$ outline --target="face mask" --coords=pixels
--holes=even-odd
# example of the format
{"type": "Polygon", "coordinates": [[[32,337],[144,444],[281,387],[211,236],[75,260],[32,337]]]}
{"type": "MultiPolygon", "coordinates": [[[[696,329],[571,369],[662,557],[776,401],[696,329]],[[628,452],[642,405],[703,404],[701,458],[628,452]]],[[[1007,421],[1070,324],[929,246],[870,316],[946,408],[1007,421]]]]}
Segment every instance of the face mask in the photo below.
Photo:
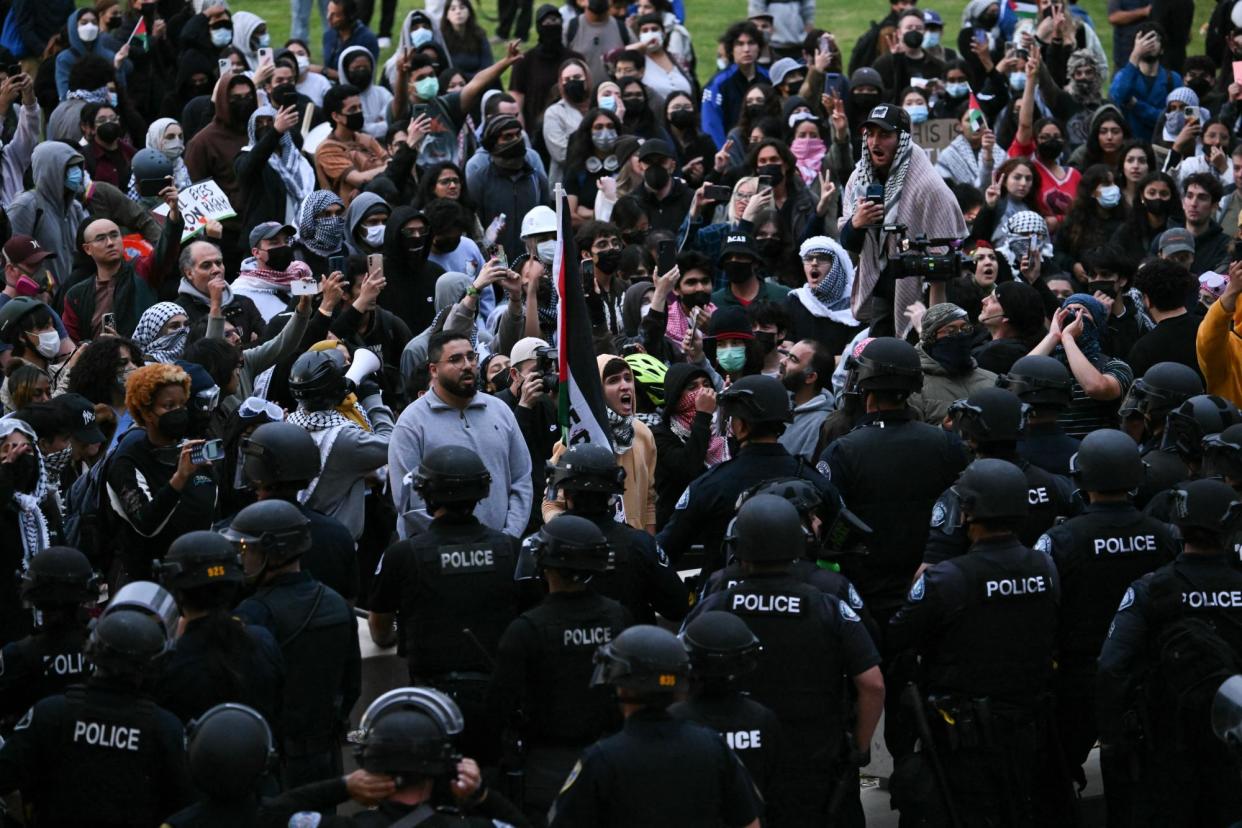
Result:
{"type": "Polygon", "coordinates": [[[428,29],[420,28],[411,31],[410,35],[411,45],[416,49],[420,48],[425,45],[431,42],[433,38],[433,32],[428,29]]]}
{"type": "Polygon", "coordinates": [[[613,249],[597,254],[595,267],[601,272],[607,274],[612,274],[616,272],[620,263],[621,251],[613,249]]]}
{"type": "Polygon", "coordinates": [[[536,248],[536,255],[539,260],[546,265],[551,266],[555,254],[556,244],[556,240],[548,240],[537,243],[536,248]]]}
{"type": "Polygon", "coordinates": [[[754,274],[754,265],[750,262],[744,262],[731,261],[723,263],[722,268],[726,275],[728,281],[732,284],[738,284],[743,283],[750,279],[754,274]]]}
{"type": "Polygon", "coordinates": [[[74,167],[66,170],[65,181],[65,188],[72,193],[79,193],[83,191],[84,187],[84,170],[80,167],[74,167]]]}
{"type": "Polygon", "coordinates": [[[704,307],[711,302],[711,298],[710,291],[694,291],[679,295],[679,301],[685,308],[704,307]]]}
{"type": "Polygon", "coordinates": [[[780,258],[784,248],[781,239],[776,237],[758,239],[754,242],[756,250],[762,258],[772,260],[780,258]]]}
{"type": "Polygon", "coordinates": [[[90,43],[97,39],[99,32],[99,28],[96,24],[89,23],[78,26],[77,31],[79,37],[83,42],[90,43]]]}
{"type": "Polygon", "coordinates": [[[230,44],[232,40],[232,28],[211,29],[211,39],[212,45],[221,48],[230,44]]]}
{"type": "Polygon", "coordinates": [[[263,34],[258,37],[257,44],[258,48],[269,48],[271,40],[269,34],[263,34]]]}
{"type": "Polygon", "coordinates": [[[1193,79],[1184,81],[1186,86],[1196,92],[1201,100],[1211,91],[1211,80],[1200,77],[1196,77],[1193,79]]]}
{"type": "Polygon", "coordinates": [[[1116,185],[1108,185],[1100,189],[1096,197],[1097,201],[1101,207],[1108,209],[1115,207],[1120,203],[1121,197],[1121,193],[1120,188],[1116,185]]]}
{"type": "Polygon", "coordinates": [[[560,24],[551,24],[538,26],[538,40],[541,45],[550,46],[561,46],[562,28],[560,24]]]}
{"type": "Polygon", "coordinates": [[[640,306],[640,319],[645,319],[648,314],[650,310],[650,303],[645,303],[640,306]]]}
{"type": "Polygon", "coordinates": [[[13,487],[17,491],[25,494],[32,493],[38,485],[38,461],[35,455],[27,452],[19,457],[10,464],[9,472],[13,487]]]}
{"type": "Polygon", "coordinates": [[[121,136],[122,130],[121,125],[117,122],[108,121],[98,126],[96,130],[96,135],[100,142],[104,144],[109,144],[118,140],[121,136]]]}
{"type": "Polygon", "coordinates": [[[644,181],[647,187],[653,191],[658,192],[669,183],[670,177],[670,173],[663,166],[657,165],[652,165],[647,168],[644,173],[644,181]]]}
{"type": "MultiPolygon", "coordinates": [[[[42,285],[23,273],[18,279],[14,286],[14,290],[18,296],[35,296],[45,291],[45,285],[42,285]]],[[[47,279],[46,273],[43,278],[47,279]]]]}
{"type": "Polygon", "coordinates": [[[657,31],[647,31],[640,34],[640,42],[647,50],[656,50],[662,44],[663,36],[661,32],[657,31]]]}
{"type": "Polygon", "coordinates": [[[1026,81],[1026,75],[1021,72],[1010,74],[1008,79],[1011,89],[1015,91],[1022,91],[1025,89],[1026,81]]]}
{"type": "Polygon", "coordinates": [[[355,132],[362,131],[364,124],[364,114],[361,112],[356,112],[345,116],[345,127],[351,131],[355,132]]]}
{"type": "Polygon", "coordinates": [[[317,220],[318,226],[315,235],[317,243],[323,242],[325,249],[335,250],[339,248],[344,237],[344,219],[340,216],[332,216],[317,220]]]}
{"type": "Polygon", "coordinates": [[[415,237],[403,236],[403,244],[405,252],[410,256],[418,258],[422,256],[425,250],[425,237],[421,236],[415,237]]]}
{"type": "Polygon", "coordinates": [[[997,25],[999,19],[999,15],[985,14],[976,20],[978,27],[989,30],[993,28],[997,25]]]}
{"type": "Polygon", "coordinates": [[[675,127],[682,129],[689,129],[695,125],[695,116],[693,110],[683,109],[674,110],[669,113],[669,122],[675,127]]]}
{"type": "Polygon", "coordinates": [[[910,117],[913,124],[920,124],[926,122],[928,118],[928,106],[921,104],[916,104],[903,107],[910,117]]]}
{"type": "Polygon", "coordinates": [[[732,374],[738,372],[746,365],[746,350],[744,346],[738,345],[718,346],[716,360],[720,368],[726,372],[732,374]]]}
{"type": "Polygon", "coordinates": [[[756,331],[754,334],[755,339],[759,344],[765,356],[775,350],[776,346],[776,336],[774,332],[756,331]]]}
{"type": "Polygon", "coordinates": [[[1116,298],[1117,294],[1117,287],[1115,282],[1104,280],[1102,281],[1088,281],[1086,287],[1087,293],[1093,295],[1097,292],[1103,293],[1110,298],[1116,298]]]}
{"type": "Polygon", "coordinates": [[[122,21],[119,16],[111,16],[104,24],[104,28],[108,31],[112,31],[116,29],[120,26],[122,21]]]}
{"type": "Polygon", "coordinates": [[[51,359],[56,356],[60,348],[60,341],[59,334],[54,330],[40,332],[38,335],[38,342],[34,349],[44,358],[51,359]]]}
{"type": "Polygon", "coordinates": [[[727,68],[729,64],[726,58],[722,57],[717,57],[716,64],[718,71],[723,71],[727,68]]]}
{"type": "Polygon", "coordinates": [[[190,424],[190,415],[186,408],[182,407],[163,413],[158,417],[157,426],[159,433],[163,436],[175,440],[181,439],[187,434],[190,424]]]}
{"type": "Polygon", "coordinates": [[[744,108],[745,114],[750,121],[756,121],[764,115],[767,107],[762,103],[749,103],[744,108]]]}
{"type": "Polygon", "coordinates": [[[348,71],[347,76],[349,83],[363,90],[372,83],[372,73],[365,68],[361,68],[348,71]]]}
{"type": "Polygon", "coordinates": [[[1044,140],[1038,144],[1037,150],[1040,158],[1046,161],[1054,161],[1059,158],[1064,149],[1064,143],[1062,139],[1058,138],[1044,140]]]}
{"type": "Polygon", "coordinates": [[[617,99],[612,96],[606,96],[598,101],[599,107],[600,110],[615,113],[617,108],[617,99]]]}
{"type": "Polygon", "coordinates": [[[1172,204],[1170,199],[1148,199],[1144,198],[1143,204],[1146,211],[1153,216],[1159,218],[1163,218],[1169,215],[1171,211],[1172,204]]]}
{"type": "Polygon", "coordinates": [[[1095,83],[1091,80],[1074,80],[1072,83],[1074,93],[1080,97],[1084,97],[1092,94],[1095,90],[1095,83]]]}
{"type": "Polygon", "coordinates": [[[437,78],[433,76],[429,76],[415,82],[415,91],[418,97],[423,100],[431,100],[439,93],[439,83],[437,78]]]}
{"type": "Polygon", "coordinates": [[[972,362],[971,353],[973,342],[973,335],[964,333],[946,336],[933,342],[927,348],[927,353],[951,375],[957,375],[970,371],[972,362]]]}
{"type": "Polygon", "coordinates": [[[574,78],[564,82],[564,95],[567,100],[573,103],[580,103],[586,99],[586,89],[584,79],[574,78]]]}
{"type": "Polygon", "coordinates": [[[602,151],[609,151],[613,149],[617,140],[617,134],[615,130],[611,129],[604,129],[606,130],[593,131],[591,135],[592,141],[595,147],[602,151]]]}
{"type": "Polygon", "coordinates": [[[756,169],[757,176],[768,176],[773,187],[779,186],[783,181],[784,171],[782,165],[778,164],[759,165],[756,169]]]}
{"type": "Polygon", "coordinates": [[[297,55],[295,56],[299,77],[303,76],[308,70],[310,64],[308,57],[301,55],[297,55]]]}
{"type": "Polygon", "coordinates": [[[493,157],[513,160],[525,158],[525,143],[523,138],[519,137],[514,140],[506,144],[498,144],[492,152],[493,157]]]}
{"type": "Polygon", "coordinates": [[[941,41],[941,33],[937,31],[927,31],[924,36],[922,45],[927,48],[934,48],[939,46],[941,41]]]}
{"type": "Polygon", "coordinates": [[[385,236],[385,225],[366,226],[364,234],[367,244],[374,248],[380,247],[383,243],[385,236]]]}
{"type": "Polygon", "coordinates": [[[271,248],[266,251],[267,263],[267,268],[271,270],[281,272],[286,271],[292,263],[294,254],[292,248],[287,245],[271,248]]]}
{"type": "Polygon", "coordinates": [[[945,86],[946,93],[952,98],[959,99],[967,96],[970,90],[968,82],[961,82],[959,83],[947,83],[945,86]]]}
{"type": "Polygon", "coordinates": [[[642,113],[646,106],[645,99],[637,97],[631,97],[622,99],[625,106],[627,119],[633,119],[642,113]]]}
{"type": "Polygon", "coordinates": [[[918,50],[924,44],[924,33],[913,30],[905,33],[901,39],[906,48],[913,50],[918,50]]]}
{"type": "Polygon", "coordinates": [[[161,151],[169,160],[174,160],[182,155],[184,150],[184,143],[182,138],[166,140],[161,151]]]}
{"type": "Polygon", "coordinates": [[[851,100],[856,107],[862,111],[869,111],[879,102],[880,98],[878,93],[866,92],[868,93],[852,93],[851,100]]]}
{"type": "Polygon", "coordinates": [[[228,103],[229,114],[234,123],[241,124],[246,123],[256,107],[255,98],[248,96],[237,99],[230,99],[228,103]]]}

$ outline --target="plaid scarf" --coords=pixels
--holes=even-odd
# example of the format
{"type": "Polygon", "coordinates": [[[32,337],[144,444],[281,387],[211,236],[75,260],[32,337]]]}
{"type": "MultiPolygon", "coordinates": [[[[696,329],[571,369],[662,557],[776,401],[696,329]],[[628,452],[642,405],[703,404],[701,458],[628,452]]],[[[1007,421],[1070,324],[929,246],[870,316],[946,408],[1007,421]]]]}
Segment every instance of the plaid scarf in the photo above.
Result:
{"type": "Polygon", "coordinates": [[[70,90],[65,98],[72,100],[81,100],[87,103],[110,104],[109,89],[106,86],[91,90],[70,90]]]}
{"type": "Polygon", "coordinates": [[[309,194],[304,201],[299,215],[298,238],[312,252],[325,257],[336,253],[340,248],[344,240],[345,233],[343,216],[318,219],[318,214],[333,204],[344,206],[344,202],[335,193],[324,190],[317,190],[309,194]]]}
{"type": "Polygon", "coordinates": [[[634,416],[621,416],[610,408],[606,411],[615,453],[619,455],[627,452],[632,448],[635,432],[633,422],[634,416]]]}

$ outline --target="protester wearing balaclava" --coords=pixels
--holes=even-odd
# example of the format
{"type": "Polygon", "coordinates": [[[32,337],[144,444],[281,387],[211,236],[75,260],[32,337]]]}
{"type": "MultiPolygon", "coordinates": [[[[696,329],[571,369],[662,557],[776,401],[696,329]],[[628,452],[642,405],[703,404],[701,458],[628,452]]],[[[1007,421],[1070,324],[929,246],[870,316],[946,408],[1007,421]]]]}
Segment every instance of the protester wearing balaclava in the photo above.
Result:
{"type": "Polygon", "coordinates": [[[345,246],[344,202],[334,193],[324,190],[316,190],[307,197],[300,212],[297,227],[297,237],[294,244],[295,256],[309,266],[313,274],[329,275],[328,259],[333,256],[347,256],[348,252],[345,246]]]}
{"type": "Polygon", "coordinates": [[[909,403],[926,423],[941,425],[954,401],[969,397],[973,391],[995,385],[996,374],[978,367],[971,353],[975,341],[966,311],[951,303],[941,303],[928,308],[923,315],[919,331],[920,337],[916,349],[919,353],[924,379],[922,390],[910,396],[909,403]]]}

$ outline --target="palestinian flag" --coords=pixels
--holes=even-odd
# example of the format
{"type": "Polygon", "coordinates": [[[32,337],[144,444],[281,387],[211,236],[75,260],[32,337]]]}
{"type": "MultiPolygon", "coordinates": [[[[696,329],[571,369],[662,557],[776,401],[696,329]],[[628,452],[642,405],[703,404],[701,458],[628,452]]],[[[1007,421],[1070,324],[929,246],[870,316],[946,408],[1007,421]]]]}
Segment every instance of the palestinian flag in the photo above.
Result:
{"type": "Polygon", "coordinates": [[[1038,3],[1020,2],[1017,0],[1008,0],[1007,5],[1008,9],[1018,20],[1029,19],[1033,20],[1038,18],[1039,8],[1038,3]]]}
{"type": "Polygon", "coordinates": [[[987,127],[986,118],[972,90],[969,94],[969,100],[967,112],[967,121],[973,133],[978,133],[987,127]]]}
{"type": "Polygon", "coordinates": [[[592,329],[579,267],[580,257],[574,239],[567,200],[562,188],[558,184],[555,192],[558,228],[552,271],[558,298],[557,319],[558,378],[558,419],[561,426],[563,443],[566,447],[585,442],[595,443],[612,448],[602,387],[592,339],[592,329]]]}
{"type": "Polygon", "coordinates": [[[144,50],[148,48],[148,31],[145,18],[140,18],[129,38],[129,42],[137,41],[142,46],[144,50]]]}

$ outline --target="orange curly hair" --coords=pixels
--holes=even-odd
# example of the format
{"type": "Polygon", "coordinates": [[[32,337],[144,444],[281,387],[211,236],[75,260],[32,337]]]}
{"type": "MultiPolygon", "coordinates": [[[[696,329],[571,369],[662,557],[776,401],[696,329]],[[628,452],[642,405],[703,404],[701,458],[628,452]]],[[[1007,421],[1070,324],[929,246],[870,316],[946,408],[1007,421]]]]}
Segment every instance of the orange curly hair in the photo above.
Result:
{"type": "Polygon", "coordinates": [[[136,369],[128,378],[126,385],[125,405],[135,423],[140,425],[143,421],[139,412],[150,407],[162,387],[169,385],[181,385],[189,397],[191,381],[187,373],[176,365],[165,363],[156,363],[136,369]]]}

